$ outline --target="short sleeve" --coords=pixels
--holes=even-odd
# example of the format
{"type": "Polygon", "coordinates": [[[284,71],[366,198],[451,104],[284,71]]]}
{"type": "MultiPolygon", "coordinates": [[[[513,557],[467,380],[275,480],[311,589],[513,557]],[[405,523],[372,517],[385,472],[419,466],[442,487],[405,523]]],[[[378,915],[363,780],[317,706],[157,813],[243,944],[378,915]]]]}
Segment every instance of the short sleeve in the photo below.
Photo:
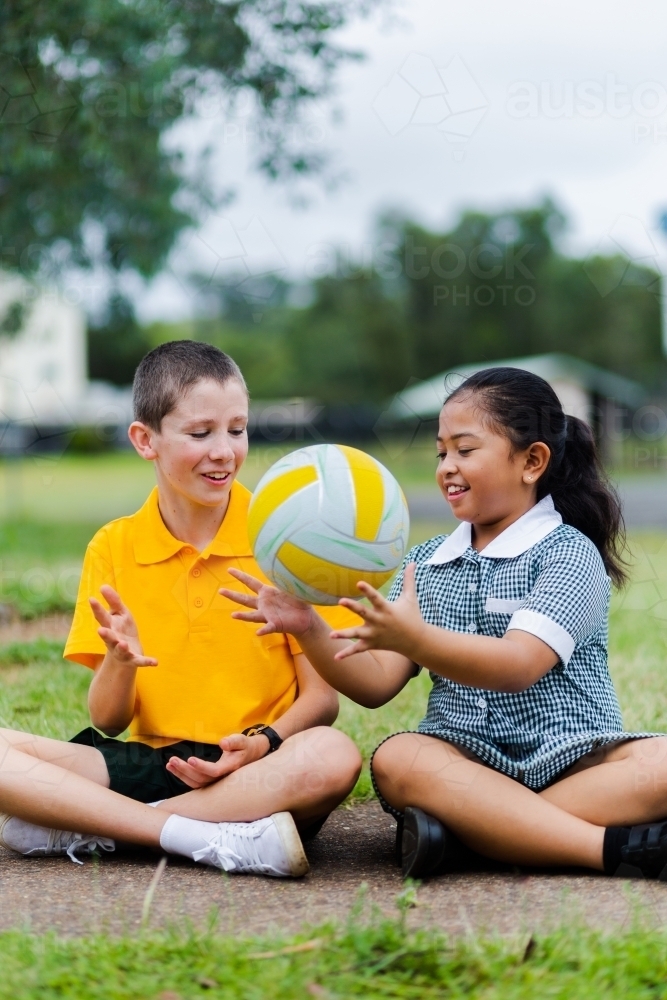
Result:
{"type": "Polygon", "coordinates": [[[416,545],[408,551],[393,581],[389,592],[386,599],[391,602],[395,601],[400,597],[403,586],[403,577],[406,566],[413,562],[418,562],[419,558],[422,553],[423,545],[416,545]]]}
{"type": "Polygon", "coordinates": [[[72,624],[64,652],[65,659],[80,663],[88,667],[94,667],[97,657],[106,653],[106,647],[97,633],[99,626],[92,612],[88,599],[93,596],[99,598],[100,587],[105,584],[115,587],[116,583],[108,542],[103,532],[99,532],[92,540],[86,551],[72,624]]]}
{"type": "MultiPolygon", "coordinates": [[[[326,622],[331,626],[332,630],[337,629],[351,628],[362,623],[362,619],[357,615],[345,607],[338,605],[331,606],[315,606],[315,609],[326,622]]],[[[296,655],[302,652],[301,647],[295,637],[288,635],[287,638],[292,655],[296,655]]]]}
{"type": "Polygon", "coordinates": [[[604,627],[607,619],[610,594],[610,582],[599,554],[593,543],[578,532],[567,536],[545,551],[537,579],[523,606],[512,615],[507,631],[515,629],[533,634],[552,648],[566,667],[577,645],[604,627]]]}

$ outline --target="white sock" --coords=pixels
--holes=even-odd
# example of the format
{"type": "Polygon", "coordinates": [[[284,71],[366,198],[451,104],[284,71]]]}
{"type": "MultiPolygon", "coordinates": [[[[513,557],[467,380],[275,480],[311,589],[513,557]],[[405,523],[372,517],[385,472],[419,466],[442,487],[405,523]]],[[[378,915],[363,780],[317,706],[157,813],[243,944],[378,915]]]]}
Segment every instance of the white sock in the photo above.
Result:
{"type": "Polygon", "coordinates": [[[196,860],[194,854],[205,848],[209,841],[218,832],[218,824],[193,819],[171,814],[164,825],[160,835],[160,846],[168,853],[178,854],[196,860]]]}

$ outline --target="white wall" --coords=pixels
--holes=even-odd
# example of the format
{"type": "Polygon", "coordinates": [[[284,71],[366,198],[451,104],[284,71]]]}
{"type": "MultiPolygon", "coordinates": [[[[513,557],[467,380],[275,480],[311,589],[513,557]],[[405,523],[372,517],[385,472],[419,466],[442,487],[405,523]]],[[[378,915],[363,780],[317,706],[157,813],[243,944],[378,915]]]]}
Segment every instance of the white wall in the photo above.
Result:
{"type": "Polygon", "coordinates": [[[554,380],[550,382],[560,401],[566,414],[571,415],[583,420],[590,425],[592,424],[591,397],[588,391],[576,382],[563,379],[561,380],[554,380]]]}
{"type": "Polygon", "coordinates": [[[0,322],[5,317],[14,302],[20,302],[24,310],[24,325],[18,333],[11,335],[0,331],[0,420],[60,425],[75,423],[78,407],[86,388],[86,330],[84,314],[79,308],[69,303],[56,291],[36,288],[19,276],[0,274],[0,322]]]}

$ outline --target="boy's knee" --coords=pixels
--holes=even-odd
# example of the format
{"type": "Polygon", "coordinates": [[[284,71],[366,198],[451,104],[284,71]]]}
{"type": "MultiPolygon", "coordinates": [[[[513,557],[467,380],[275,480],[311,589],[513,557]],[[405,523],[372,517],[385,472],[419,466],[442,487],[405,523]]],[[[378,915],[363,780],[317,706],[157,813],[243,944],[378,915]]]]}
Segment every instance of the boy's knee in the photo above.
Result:
{"type": "Polygon", "coordinates": [[[328,787],[336,786],[345,789],[356,782],[362,766],[362,760],[358,749],[351,739],[340,731],[329,727],[316,727],[300,734],[301,751],[300,756],[304,771],[316,770],[325,778],[328,787]]]}

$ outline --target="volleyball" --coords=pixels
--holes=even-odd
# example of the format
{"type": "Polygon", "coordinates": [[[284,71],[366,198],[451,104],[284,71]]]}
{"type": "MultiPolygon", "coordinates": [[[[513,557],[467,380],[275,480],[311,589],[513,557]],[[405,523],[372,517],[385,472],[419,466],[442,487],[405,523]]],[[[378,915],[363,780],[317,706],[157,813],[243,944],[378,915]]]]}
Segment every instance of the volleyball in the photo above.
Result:
{"type": "Polygon", "coordinates": [[[278,588],[313,604],[334,605],[340,597],[360,597],[356,583],[363,580],[378,589],[391,577],[402,561],[408,543],[409,517],[406,500],[397,481],[383,465],[362,451],[345,445],[319,444],[294,451],[276,462],[261,479],[251,500],[248,516],[249,539],[257,562],[265,574],[278,588]]]}

